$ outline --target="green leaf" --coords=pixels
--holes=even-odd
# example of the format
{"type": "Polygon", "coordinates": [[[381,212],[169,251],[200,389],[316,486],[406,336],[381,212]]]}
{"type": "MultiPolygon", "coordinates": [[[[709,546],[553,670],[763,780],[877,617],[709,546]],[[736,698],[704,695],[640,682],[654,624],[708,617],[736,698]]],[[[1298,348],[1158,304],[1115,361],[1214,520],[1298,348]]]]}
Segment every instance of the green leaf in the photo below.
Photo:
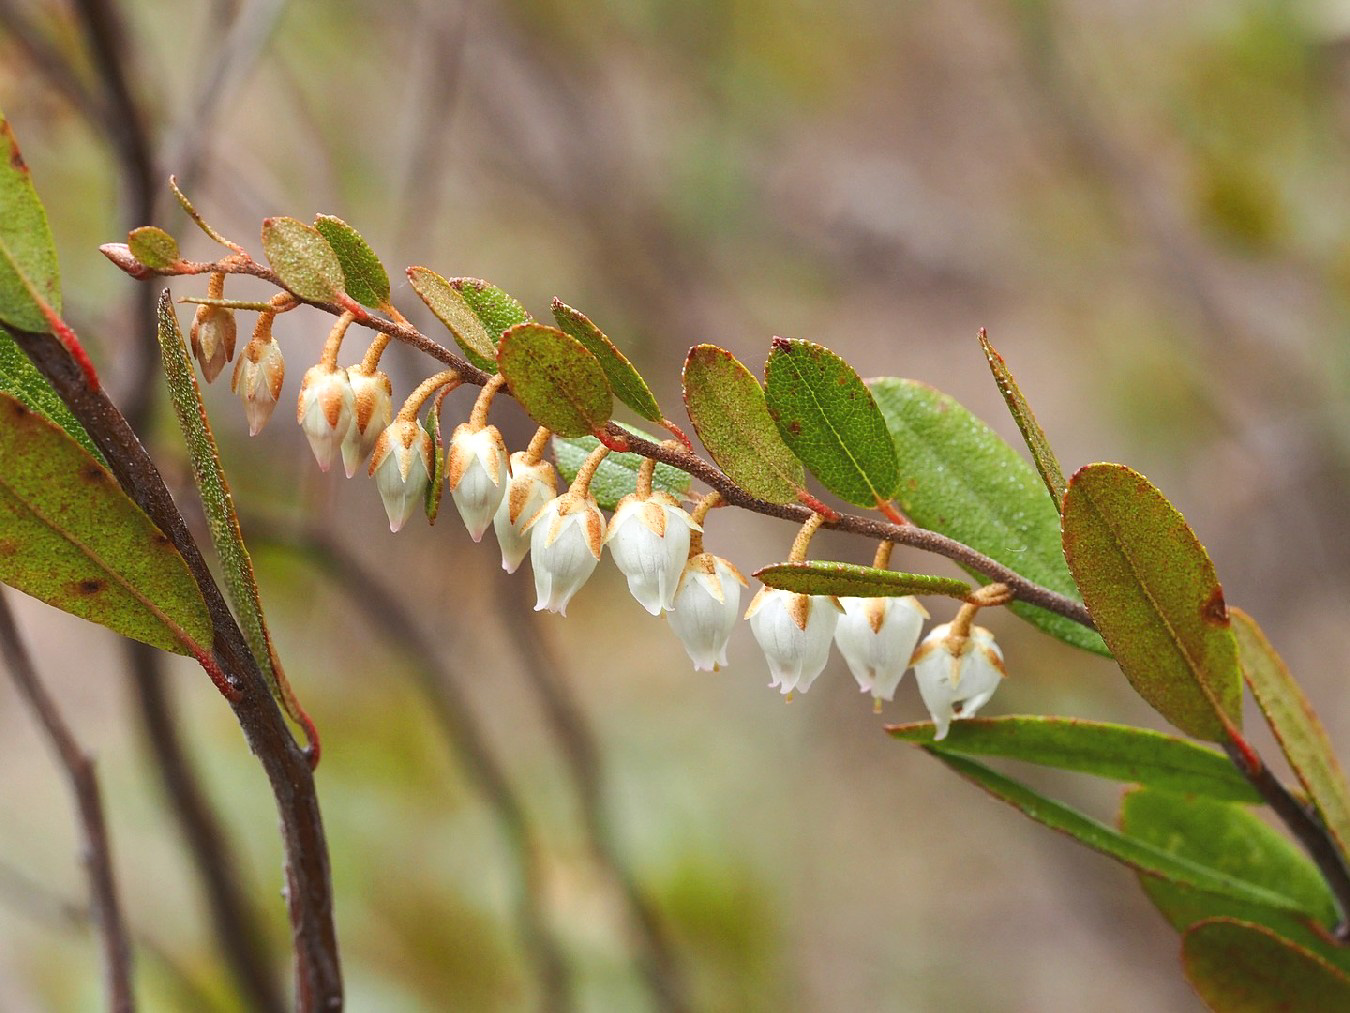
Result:
{"type": "Polygon", "coordinates": [[[626,357],[588,317],[554,297],[552,304],[552,312],[559,328],[580,342],[597,358],[605,372],[616,397],[624,404],[648,421],[660,423],[663,417],[660,407],[645,381],[626,357]]]}
{"type": "Polygon", "coordinates": [[[524,323],[511,328],[502,337],[498,352],[498,367],[508,382],[512,394],[533,421],[560,436],[575,437],[595,433],[610,419],[613,406],[612,393],[601,365],[582,344],[555,328],[535,323],[524,323]]]}
{"type": "Polygon", "coordinates": [[[989,340],[985,331],[981,329],[979,338],[998,388],[1031,454],[1037,469],[1050,493],[1057,510],[1061,509],[1066,483],[1062,470],[1045,434],[1005,361],[989,340]]]}
{"type": "Polygon", "coordinates": [[[460,294],[487,331],[495,343],[499,341],[504,332],[522,323],[530,322],[533,318],[519,301],[501,289],[481,279],[458,277],[449,280],[449,284],[460,294]]]}
{"type": "Polygon", "coordinates": [[[1337,844],[1342,855],[1350,859],[1350,798],[1344,776],[1325,730],[1292,674],[1254,620],[1240,609],[1232,608],[1230,614],[1243,674],[1292,768],[1337,844]]]}
{"type": "Polygon", "coordinates": [[[345,289],[348,295],[364,306],[377,309],[389,303],[390,296],[390,281],[386,270],[373,250],[357,230],[341,219],[330,215],[318,214],[313,225],[328,243],[336,255],[345,279],[345,289]]]}
{"type": "Polygon", "coordinates": [[[1299,913],[1192,888],[1181,887],[1149,877],[1140,877],[1144,892],[1177,931],[1206,918],[1224,916],[1262,923],[1344,966],[1350,966],[1350,953],[1329,941],[1312,923],[1332,926],[1336,914],[1332,899],[1319,873],[1290,841],[1266,824],[1256,813],[1242,805],[1148,789],[1128,791],[1122,802],[1119,820],[1122,832],[1173,855],[1285,895],[1300,903],[1299,913]]]}
{"type": "Polygon", "coordinates": [[[727,350],[705,343],[691,348],[683,369],[683,389],[687,411],[704,446],[717,464],[731,479],[754,496],[775,503],[793,502],[804,490],[804,468],[783,441],[765,403],[764,393],[756,377],[727,350]]]}
{"type": "Polygon", "coordinates": [[[175,238],[164,230],[154,226],[143,226],[132,230],[128,236],[128,247],[133,256],[142,264],[153,269],[162,269],[170,267],[180,259],[179,247],[175,238]]]}
{"type": "MultiPolygon", "coordinates": [[[[612,510],[623,497],[636,492],[636,476],[644,458],[635,453],[611,453],[603,459],[592,480],[590,490],[602,508],[612,510]]],[[[599,446],[599,440],[593,436],[574,438],[554,437],[553,450],[557,470],[564,481],[571,483],[588,455],[599,446]]],[[[653,475],[653,488],[680,498],[690,489],[691,478],[686,472],[658,462],[653,475]]],[[[636,427],[620,424],[626,431],[650,440],[655,438],[636,427]]]]}
{"type": "Polygon", "coordinates": [[[263,611],[250,554],[245,546],[238,518],[200,392],[169,291],[162,292],[157,305],[157,333],[169,396],[189,455],[195,481],[206,517],[209,534],[220,562],[225,588],[250,650],[282,709],[297,723],[310,727],[292,694],[274,647],[263,611]]]}
{"type": "Polygon", "coordinates": [[[490,333],[465,299],[445,278],[425,267],[410,267],[406,271],[412,287],[432,312],[450,332],[471,363],[486,372],[493,373],[497,371],[497,337],[490,333]]]}
{"type": "Polygon", "coordinates": [[[87,451],[102,462],[103,457],[84,428],[44,377],[18,346],[7,329],[0,324],[0,390],[16,398],[28,407],[57,423],[87,451]]]}
{"type": "Polygon", "coordinates": [[[1191,927],[1182,938],[1182,962],[1188,980],[1211,1009],[1225,1013],[1322,1013],[1350,1009],[1350,977],[1314,954],[1259,925],[1220,917],[1191,927]]]}
{"type": "Polygon", "coordinates": [[[971,593],[970,585],[958,579],[922,574],[912,574],[843,562],[809,561],[800,563],[785,562],[764,567],[752,574],[767,586],[810,595],[829,595],[855,597],[896,597],[912,595],[943,595],[960,599],[971,593]]]}
{"type": "Polygon", "coordinates": [[[44,206],[38,197],[8,121],[0,110],[0,321],[20,330],[44,332],[50,328],[41,303],[60,313],[61,301],[58,261],[44,206]]]}
{"type": "Polygon", "coordinates": [[[1260,803],[1262,798],[1223,754],[1195,743],[1147,729],[1059,717],[1008,716],[962,720],[953,724],[946,739],[933,743],[933,725],[927,722],[890,726],[885,730],[897,739],[930,746],[933,752],[1003,756],[1054,768],[1087,773],[1106,778],[1233,802],[1260,803]]]}
{"type": "Polygon", "coordinates": [[[441,431],[441,410],[445,398],[453,388],[445,388],[438,393],[429,412],[423,423],[432,440],[433,472],[426,491],[424,508],[429,523],[434,525],[444,493],[446,464],[441,431]]]}
{"type": "Polygon", "coordinates": [[[1117,831],[1064,804],[1049,799],[1027,787],[973,761],[925,746],[942,762],[996,798],[1009,803],[1037,822],[1072,837],[1088,847],[1146,874],[1184,885],[1217,893],[1236,899],[1297,912],[1300,903],[1282,892],[1265,888],[1174,855],[1163,849],[1117,831]]]}
{"type": "MultiPolygon", "coordinates": [[[[915,380],[882,377],[868,382],[890,432],[898,459],[904,463],[904,475],[895,497],[902,511],[916,524],[947,535],[1008,566],[1037,583],[1075,599],[1079,594],[1062,555],[1058,513],[1046,496],[1039,476],[1023,457],[951,397],[915,380]]],[[[1100,654],[1109,653],[1098,634],[1069,619],[1017,601],[1009,607],[1018,616],[1067,643],[1100,654]]]]}
{"type": "Polygon", "coordinates": [[[178,654],[209,652],[213,627],[203,598],[182,557],[168,539],[118,485],[109,472],[60,427],[7,394],[0,394],[0,581],[71,614],[103,625],[120,634],[178,654]]]}
{"type": "Polygon", "coordinates": [[[866,385],[848,363],[824,346],[798,339],[775,338],[765,369],[765,396],[768,409],[787,445],[825,487],[839,497],[858,506],[874,507],[891,499],[899,482],[897,457],[883,417],[866,385]]]}
{"type": "Polygon", "coordinates": [[[272,217],[264,220],[262,226],[262,245],[268,261],[285,286],[299,298],[319,302],[334,302],[345,289],[345,280],[341,263],[333,248],[317,229],[291,217],[272,217]]]}
{"type": "Polygon", "coordinates": [[[1240,729],[1242,692],[1236,645],[1221,589],[1208,554],[1175,507],[1139,473],[1118,464],[1090,464],[1071,478],[1064,502],[1063,539],[1065,557],[1098,628],[1129,682],[1151,706],[1188,735],[1218,741],[1226,741],[1225,718],[1240,729]]]}

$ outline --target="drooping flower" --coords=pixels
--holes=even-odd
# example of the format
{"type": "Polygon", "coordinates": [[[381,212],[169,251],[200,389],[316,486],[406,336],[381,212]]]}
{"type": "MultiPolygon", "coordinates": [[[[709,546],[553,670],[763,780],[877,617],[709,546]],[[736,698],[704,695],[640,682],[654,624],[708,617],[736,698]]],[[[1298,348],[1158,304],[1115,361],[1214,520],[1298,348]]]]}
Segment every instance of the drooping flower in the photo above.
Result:
{"type": "Polygon", "coordinates": [[[233,359],[237,332],[237,327],[233,309],[206,304],[198,304],[190,330],[190,346],[207,382],[212,383],[223,369],[225,364],[233,359]]]}
{"type": "Polygon", "coordinates": [[[297,419],[305,433],[321,470],[327,471],[331,465],[333,457],[345,438],[353,423],[353,394],[347,371],[321,362],[307,370],[301,385],[297,410],[297,419]]]}
{"type": "Polygon", "coordinates": [[[434,466],[431,437],[416,419],[399,418],[381,432],[376,442],[369,470],[374,479],[389,518],[391,531],[397,532],[415,512],[424,506],[426,493],[434,466]]]}
{"type": "Polygon", "coordinates": [[[920,693],[936,727],[935,740],[945,739],[952,719],[972,717],[993,695],[1006,673],[1001,652],[988,629],[971,625],[968,637],[952,633],[953,622],[936,626],[924,639],[912,657],[920,693]]]}
{"type": "Polygon", "coordinates": [[[908,668],[924,622],[929,614],[913,596],[867,598],[841,597],[839,601],[844,611],[835,630],[835,641],[862,692],[870,692],[876,701],[891,700],[904,673],[908,668]]]}
{"type": "Polygon", "coordinates": [[[284,382],[285,366],[281,348],[270,333],[266,342],[250,341],[243,350],[233,373],[231,387],[234,393],[242,399],[251,438],[261,432],[272,414],[284,382]]]}
{"type": "Polygon", "coordinates": [[[691,531],[700,529],[672,495],[658,491],[645,497],[635,493],[621,498],[610,522],[606,540],[616,564],[625,575],[633,597],[652,615],[659,615],[663,609],[671,609],[679,581],[689,555],[691,531]]]}
{"type": "Polygon", "coordinates": [[[527,524],[531,542],[530,552],[537,594],[536,611],[547,609],[565,616],[568,603],[594,571],[598,563],[605,535],[605,521],[594,498],[587,493],[584,497],[570,491],[548,502],[527,524]]]}
{"type": "Polygon", "coordinates": [[[783,695],[799,692],[805,693],[824,668],[827,661],[832,638],[842,610],[836,599],[826,596],[812,596],[766,587],[760,590],[752,601],[745,615],[770,667],[772,677],[770,685],[778,688],[783,695]]]}
{"type": "Polygon", "coordinates": [[[727,663],[726,650],[728,641],[738,619],[741,589],[747,582],[732,563],[722,558],[705,552],[689,557],[680,576],[668,620],[672,628],[683,644],[697,671],[714,671],[727,663]]]}
{"type": "Polygon", "coordinates": [[[360,367],[347,370],[353,398],[352,423],[340,445],[346,476],[350,479],[372,452],[379,435],[390,423],[392,416],[392,388],[390,378],[382,371],[365,372],[360,367]]]}
{"type": "Polygon", "coordinates": [[[447,454],[447,482],[455,504],[473,541],[478,542],[492,523],[506,492],[510,470],[508,452],[498,428],[490,424],[477,429],[466,423],[455,427],[447,454]]]}
{"type": "Polygon", "coordinates": [[[510,457],[510,481],[494,516],[494,528],[502,554],[502,567],[508,573],[514,573],[530,550],[530,536],[525,530],[528,523],[556,495],[557,483],[556,471],[550,462],[539,460],[529,463],[525,452],[515,452],[510,457]]]}

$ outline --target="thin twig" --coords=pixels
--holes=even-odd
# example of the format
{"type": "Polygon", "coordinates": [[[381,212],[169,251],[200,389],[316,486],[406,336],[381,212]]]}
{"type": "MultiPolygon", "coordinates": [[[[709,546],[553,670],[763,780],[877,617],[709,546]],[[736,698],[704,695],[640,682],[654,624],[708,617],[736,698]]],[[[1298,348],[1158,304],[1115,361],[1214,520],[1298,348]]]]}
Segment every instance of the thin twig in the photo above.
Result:
{"type": "Polygon", "coordinates": [[[107,1008],[115,1013],[132,1013],[136,1007],[131,976],[132,948],[117,896],[114,871],[99,784],[92,758],[83,750],[39,678],[27,648],[20,635],[5,593],[0,592],[0,649],[15,685],[30,707],[66,773],[75,802],[83,841],[83,856],[90,882],[90,908],[102,941],[107,1008]]]}
{"type": "Polygon", "coordinates": [[[399,596],[337,540],[313,526],[294,530],[254,517],[247,522],[252,542],[302,554],[302,558],[333,576],[333,585],[348,595],[376,632],[410,661],[417,681],[462,769],[475,783],[494,814],[511,849],[518,872],[516,915],[524,949],[537,970],[541,1009],[561,1012],[575,1007],[570,971],[540,902],[544,892],[543,849],[521,801],[470,710],[459,676],[444,664],[442,654],[417,623],[399,596]]]}

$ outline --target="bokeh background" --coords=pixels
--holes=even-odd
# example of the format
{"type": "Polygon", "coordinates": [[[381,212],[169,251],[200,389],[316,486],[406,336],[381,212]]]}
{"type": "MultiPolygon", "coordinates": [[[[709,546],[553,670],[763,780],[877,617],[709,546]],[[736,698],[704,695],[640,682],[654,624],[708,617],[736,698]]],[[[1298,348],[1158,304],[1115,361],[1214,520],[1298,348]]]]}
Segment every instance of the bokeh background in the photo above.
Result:
{"type": "MultiPolygon", "coordinates": [[[[1067,469],[1093,460],[1124,460],[1149,475],[1186,514],[1215,558],[1228,598],[1257,616],[1306,686],[1337,744],[1350,734],[1345,608],[1350,547],[1350,5],[1338,0],[839,0],[665,0],[58,2],[0,0],[0,97],[52,216],[69,311],[115,393],[136,397],[141,291],[96,252],[147,213],[124,116],[104,102],[85,26],[91,9],[117,15],[116,43],[154,161],[154,220],[177,234],[191,257],[215,256],[158,182],[173,171],[211,222],[255,251],[263,216],[333,213],[359,227],[392,269],[396,303],[432,334],[435,326],[401,278],[403,264],[490,279],[543,315],[554,294],[587,312],[628,352],[672,415],[687,346],[711,340],[757,367],[774,333],[810,338],[839,351],[864,375],[906,375],[934,383],[1016,440],[974,338],[982,325],[1011,363],[1067,469]]],[[[521,838],[502,817],[517,802],[536,855],[530,898],[565,959],[576,1009],[655,1010],[673,985],[699,1010],[1199,1010],[1178,969],[1175,939],[1124,870],[1031,823],[880,732],[882,723],[925,716],[910,680],[878,719],[837,659],[808,694],[785,707],[745,629],[721,674],[694,674],[670,630],[638,609],[607,560],[564,619],[532,613],[528,572],[503,576],[491,539],[473,546],[452,514],[391,536],[371,482],[320,474],[288,410],[328,321],[301,311],[277,324],[291,373],[277,418],[251,442],[224,381],[206,392],[282,656],[325,741],[319,783],[331,849],[351,1010],[524,1009],[551,997],[520,931],[521,838]],[[483,763],[504,773],[506,790],[484,790],[483,763]]],[[[144,732],[144,689],[111,634],[11,594],[52,690],[99,761],[145,1009],[245,1009],[226,970],[144,732]]],[[[0,1011],[98,1009],[98,953],[77,909],[84,887],[66,785],[7,680],[0,680],[0,1011]]],[[[276,822],[266,785],[228,710],[193,666],[172,658],[160,683],[280,971],[287,961],[276,822]]],[[[1111,665],[1055,644],[1002,614],[990,617],[1012,673],[987,713],[1059,713],[1162,727],[1111,665]]],[[[780,522],[717,512],[707,542],[747,571],[784,556],[793,531],[780,522]]],[[[1118,787],[1022,770],[1031,782],[1110,820],[1118,787]]],[[[162,396],[147,430],[158,461],[192,502],[162,396]]],[[[398,349],[385,361],[404,395],[432,364],[398,349]]],[[[825,534],[817,554],[866,562],[872,546],[825,534]]],[[[518,448],[532,427],[506,403],[498,420],[518,448]]],[[[948,573],[945,561],[898,552],[898,567],[948,573]]],[[[468,413],[468,391],[448,401],[451,416],[468,413]]]]}

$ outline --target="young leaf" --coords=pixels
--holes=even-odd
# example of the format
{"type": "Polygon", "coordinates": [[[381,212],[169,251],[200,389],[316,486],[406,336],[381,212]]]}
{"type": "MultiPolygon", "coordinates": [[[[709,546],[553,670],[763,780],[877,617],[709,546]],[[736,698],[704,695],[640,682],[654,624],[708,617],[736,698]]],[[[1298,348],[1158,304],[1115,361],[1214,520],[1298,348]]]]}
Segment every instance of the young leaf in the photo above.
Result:
{"type": "Polygon", "coordinates": [[[165,650],[181,654],[209,652],[213,628],[203,598],[182,557],[168,539],[118,485],[109,472],[60,427],[7,394],[0,394],[0,581],[71,614],[104,625],[115,632],[165,650]]]}
{"type": "Polygon", "coordinates": [[[1260,923],[1328,957],[1341,966],[1350,966],[1350,951],[1334,945],[1313,923],[1328,927],[1334,923],[1335,909],[1330,893],[1317,870],[1289,840],[1262,821],[1256,813],[1244,806],[1164,791],[1137,789],[1125,793],[1118,820],[1123,833],[1177,856],[1285,895],[1300,903],[1300,914],[1201,890],[1184,888],[1150,877],[1140,877],[1144,892],[1178,932],[1200,920],[1222,915],[1260,923]]]}
{"type": "Polygon", "coordinates": [[[932,742],[933,725],[927,722],[890,726],[885,730],[897,739],[930,746],[932,750],[945,753],[1005,756],[1036,764],[1225,801],[1261,803],[1261,797],[1223,754],[1185,740],[1147,729],[1059,717],[1011,716],[994,718],[974,718],[953,723],[946,740],[932,742]]]}
{"type": "Polygon", "coordinates": [[[423,424],[432,439],[433,473],[427,488],[424,508],[428,519],[428,523],[434,525],[442,499],[445,486],[446,463],[442,440],[440,416],[444,399],[452,390],[448,388],[441,391],[434,399],[432,406],[423,424]]]}
{"type": "Polygon", "coordinates": [[[471,363],[486,372],[493,373],[497,371],[496,358],[499,334],[491,334],[461,294],[445,278],[425,267],[409,267],[406,272],[413,288],[432,312],[450,332],[471,363]]]}
{"type": "Polygon", "coordinates": [[[990,342],[983,328],[978,336],[997,385],[1047,487],[1057,510],[1061,509],[1066,483],[1062,470],[1045,434],[1005,361],[990,342]]]}
{"type": "MultiPolygon", "coordinates": [[[[1058,512],[1048,500],[1039,476],[1023,457],[951,397],[915,380],[882,377],[868,382],[890,432],[898,459],[904,462],[904,476],[895,497],[902,511],[918,525],[942,532],[1007,565],[1037,583],[1076,599],[1079,594],[1062,556],[1058,512]]],[[[1097,633],[1059,615],[1018,602],[1009,607],[1015,614],[1066,643],[1100,654],[1110,654],[1097,633]]]]}
{"type": "Polygon", "coordinates": [[[498,342],[505,331],[522,323],[530,322],[532,317],[520,302],[501,289],[481,279],[458,277],[449,280],[449,285],[459,293],[494,341],[498,342]]]}
{"type": "Polygon", "coordinates": [[[344,291],[345,281],[341,264],[333,248],[317,229],[290,217],[272,217],[264,220],[262,226],[262,245],[268,261],[285,286],[299,298],[318,302],[333,302],[344,291]]]}
{"type": "MultiPolygon", "coordinates": [[[[591,482],[590,491],[602,508],[612,510],[623,497],[635,492],[637,472],[645,458],[633,453],[610,453],[602,461],[591,482]]],[[[570,483],[587,457],[600,443],[594,436],[574,438],[554,437],[553,450],[557,471],[564,481],[570,483]]],[[[653,488],[680,498],[689,491],[691,480],[688,473],[658,462],[653,475],[653,488]]],[[[654,439],[650,435],[635,427],[624,425],[623,428],[643,438],[654,439]]]]}
{"type": "Polygon", "coordinates": [[[0,110],[0,321],[20,330],[45,332],[50,327],[41,307],[42,301],[59,313],[61,301],[58,261],[44,206],[37,195],[8,121],[0,110]]]}
{"type": "Polygon", "coordinates": [[[1236,1013],[1321,1013],[1350,1009],[1350,977],[1310,951],[1260,925],[1220,917],[1193,925],[1182,937],[1182,962],[1188,980],[1211,1009],[1236,1013]]]}
{"type": "Polygon", "coordinates": [[[313,738],[313,727],[295,699],[275,651],[266,622],[250,556],[244,542],[238,518],[198,386],[169,291],[162,292],[157,305],[157,332],[168,393],[190,458],[194,478],[206,516],[208,530],[221,565],[224,584],[240,626],[254,658],[282,709],[313,738]]]}
{"type": "Polygon", "coordinates": [[[616,397],[640,416],[651,422],[660,423],[663,417],[659,406],[645,381],[625,356],[588,317],[555,298],[552,302],[552,311],[559,328],[580,342],[597,358],[605,372],[616,397]]]}
{"type": "Polygon", "coordinates": [[[348,295],[364,306],[377,309],[388,303],[390,296],[390,282],[386,270],[373,250],[357,230],[341,219],[330,215],[318,214],[313,225],[329,244],[336,255],[345,279],[345,289],[348,295]]]}
{"type": "Polygon", "coordinates": [[[128,236],[128,248],[139,262],[152,269],[161,269],[169,267],[180,259],[179,247],[174,237],[162,229],[154,226],[144,226],[131,230],[128,236]]]}
{"type": "Polygon", "coordinates": [[[1350,792],[1326,732],[1293,676],[1254,620],[1240,609],[1232,608],[1230,614],[1244,676],[1294,771],[1336,842],[1342,855],[1350,858],[1350,792]]]}
{"type": "Polygon", "coordinates": [[[793,502],[804,489],[804,467],[784,443],[766,405],[763,391],[753,374],[729,352],[716,346],[705,344],[691,348],[683,368],[683,392],[688,413],[703,444],[720,468],[735,482],[756,497],[775,503],[793,502]]]}
{"type": "Polygon", "coordinates": [[[808,561],[801,563],[779,563],[764,567],[752,574],[767,586],[804,594],[858,597],[897,597],[911,595],[943,595],[962,599],[971,592],[970,585],[958,579],[922,574],[912,574],[842,562],[808,561]]]}
{"type": "Polygon", "coordinates": [[[0,390],[16,398],[28,407],[57,423],[87,451],[103,463],[103,458],[87,432],[44,377],[18,346],[7,329],[0,324],[0,390]]]}
{"type": "Polygon", "coordinates": [[[1118,464],[1090,464],[1071,478],[1064,501],[1063,542],[1065,557],[1098,628],[1132,686],[1152,707],[1190,736],[1224,742],[1227,721],[1240,728],[1242,691],[1236,644],[1221,589],[1207,553],[1176,508],[1141,474],[1118,464]]]}
{"type": "Polygon", "coordinates": [[[512,394],[535,422],[561,436],[576,437],[595,433],[609,420],[613,406],[612,393],[600,363],[579,342],[555,328],[535,323],[524,323],[511,328],[502,337],[498,351],[498,367],[507,380],[512,394]]]}
{"type": "Polygon", "coordinates": [[[866,385],[843,359],[821,345],[798,339],[775,338],[765,369],[765,396],[768,410],[787,445],[825,487],[839,497],[858,506],[871,507],[891,499],[900,480],[896,452],[888,433],[886,422],[866,385]]]}
{"type": "Polygon", "coordinates": [[[956,755],[937,751],[928,746],[929,751],[945,764],[996,798],[1009,803],[1037,822],[1072,837],[1088,847],[1146,874],[1185,886],[1206,890],[1236,899],[1295,912],[1301,909],[1299,902],[1280,891],[1269,889],[1176,856],[1161,848],[1121,833],[1068,806],[1045,797],[1027,787],[975,762],[956,755]]]}

